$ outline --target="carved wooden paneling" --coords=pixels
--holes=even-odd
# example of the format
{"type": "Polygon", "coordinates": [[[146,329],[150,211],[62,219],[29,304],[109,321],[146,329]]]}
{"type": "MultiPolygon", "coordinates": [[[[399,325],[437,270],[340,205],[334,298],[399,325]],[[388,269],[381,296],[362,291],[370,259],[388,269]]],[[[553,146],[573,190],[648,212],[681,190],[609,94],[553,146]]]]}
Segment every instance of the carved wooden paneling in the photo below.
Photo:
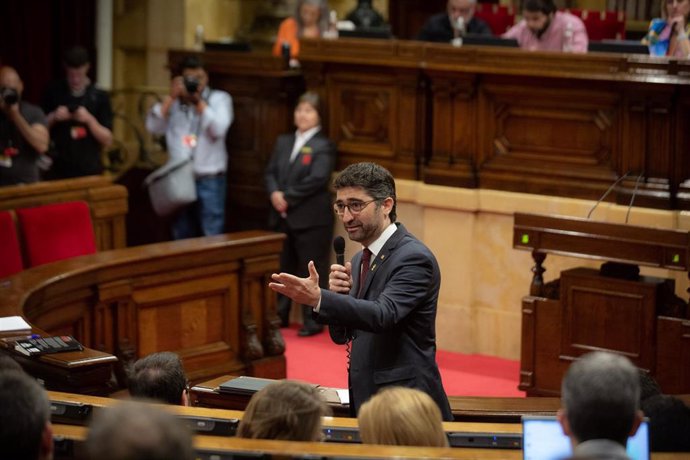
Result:
{"type": "Polygon", "coordinates": [[[655,341],[654,326],[656,314],[658,289],[663,280],[656,278],[645,278],[638,281],[630,281],[600,276],[598,270],[580,268],[565,271],[561,273],[561,301],[563,308],[562,324],[563,330],[561,353],[574,358],[594,350],[608,350],[626,355],[635,365],[646,370],[653,369],[655,341]]]}
{"type": "Polygon", "coordinates": [[[670,394],[687,393],[690,382],[690,319],[684,319],[664,317],[658,317],[657,322],[657,330],[658,344],[656,360],[657,362],[655,378],[665,393],[670,394]]]}
{"type": "Polygon", "coordinates": [[[445,12],[447,0],[429,0],[425,1],[413,0],[393,0],[389,2],[389,21],[394,35],[401,39],[412,39],[416,37],[424,24],[431,15],[443,12],[445,12]]]}
{"type": "Polygon", "coordinates": [[[597,53],[578,55],[468,46],[457,48],[448,45],[417,42],[343,39],[337,40],[305,40],[300,54],[307,84],[329,97],[330,113],[338,118],[339,126],[330,128],[334,136],[346,135],[340,146],[339,168],[354,161],[377,161],[394,168],[409,164],[407,158],[415,157],[422,170],[415,176],[429,183],[598,199],[615,180],[629,173],[607,200],[628,204],[634,192],[636,205],[664,208],[674,207],[676,189],[690,197],[690,185],[679,185],[690,178],[690,162],[678,158],[688,142],[683,137],[690,119],[687,96],[690,80],[690,61],[667,61],[644,57],[597,53]],[[418,91],[406,91],[416,95],[417,118],[403,116],[413,112],[398,101],[399,118],[376,120],[391,113],[380,108],[397,107],[393,98],[403,98],[399,83],[401,75],[415,76],[418,91]],[[402,142],[395,143],[392,126],[406,137],[405,145],[414,145],[417,152],[408,152],[402,142]],[[379,139],[390,139],[372,147],[373,129],[379,129],[379,139]],[[396,162],[390,166],[385,155],[391,149],[396,162]],[[348,86],[343,98],[345,78],[348,86]]]}
{"type": "Polygon", "coordinates": [[[473,160],[476,156],[478,135],[475,130],[477,116],[476,77],[471,75],[458,75],[430,72],[430,91],[433,96],[432,105],[432,132],[431,149],[423,175],[425,182],[441,185],[472,187],[477,187],[476,166],[473,160]]]}
{"type": "Polygon", "coordinates": [[[619,126],[615,114],[619,98],[614,94],[600,90],[564,90],[561,83],[551,81],[512,83],[503,78],[487,78],[480,91],[482,134],[478,156],[479,181],[482,187],[505,189],[526,192],[550,194],[557,183],[588,184],[589,188],[579,185],[581,197],[596,198],[604,192],[615,176],[612,155],[619,126]]]}
{"type": "Polygon", "coordinates": [[[188,376],[195,381],[215,375],[259,372],[268,377],[285,378],[284,345],[272,347],[269,361],[260,343],[277,342],[279,320],[275,313],[275,306],[265,302],[276,295],[268,288],[268,277],[278,269],[284,235],[256,231],[157,244],[104,252],[49,264],[24,271],[0,287],[0,315],[22,314],[33,324],[50,333],[66,333],[76,336],[84,345],[113,353],[126,363],[156,351],[174,351],[182,357],[188,376]],[[253,327],[254,338],[248,342],[244,338],[247,329],[246,312],[250,329],[258,323],[262,330],[253,327]]]}

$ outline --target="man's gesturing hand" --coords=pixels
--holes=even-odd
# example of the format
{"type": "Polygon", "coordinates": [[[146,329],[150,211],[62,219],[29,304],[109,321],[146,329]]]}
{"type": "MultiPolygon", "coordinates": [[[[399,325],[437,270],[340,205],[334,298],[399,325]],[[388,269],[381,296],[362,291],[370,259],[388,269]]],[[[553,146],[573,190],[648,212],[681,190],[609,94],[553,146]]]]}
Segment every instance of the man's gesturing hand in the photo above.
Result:
{"type": "Polygon", "coordinates": [[[300,278],[287,273],[274,273],[271,277],[273,281],[269,283],[269,287],[273,290],[290,298],[294,301],[300,304],[316,307],[320,301],[321,293],[319,286],[319,276],[312,260],[308,263],[309,277],[305,278],[300,278]]]}

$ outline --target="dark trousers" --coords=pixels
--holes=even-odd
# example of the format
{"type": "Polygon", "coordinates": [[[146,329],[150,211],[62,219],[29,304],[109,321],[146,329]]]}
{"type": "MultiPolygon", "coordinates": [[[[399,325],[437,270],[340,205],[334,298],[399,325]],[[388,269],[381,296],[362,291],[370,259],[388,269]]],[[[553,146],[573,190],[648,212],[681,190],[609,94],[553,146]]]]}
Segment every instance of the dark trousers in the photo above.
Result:
{"type": "MultiPolygon", "coordinates": [[[[281,257],[281,271],[300,277],[308,277],[308,262],[313,259],[319,276],[319,286],[328,290],[328,278],[330,270],[330,251],[333,231],[332,226],[321,226],[295,230],[289,229],[284,220],[281,222],[276,230],[287,235],[281,257]]],[[[322,327],[312,319],[312,306],[302,306],[302,316],[304,327],[308,329],[316,329],[322,327]]],[[[278,294],[278,303],[277,308],[280,318],[288,318],[292,301],[287,297],[278,294]]]]}

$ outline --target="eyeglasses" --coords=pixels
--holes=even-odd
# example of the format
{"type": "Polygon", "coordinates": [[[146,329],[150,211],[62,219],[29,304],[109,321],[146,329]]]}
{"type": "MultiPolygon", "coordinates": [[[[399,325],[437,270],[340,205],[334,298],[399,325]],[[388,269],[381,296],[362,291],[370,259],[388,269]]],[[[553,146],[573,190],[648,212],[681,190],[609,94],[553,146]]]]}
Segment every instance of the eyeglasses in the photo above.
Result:
{"type": "Polygon", "coordinates": [[[334,203],[333,207],[336,214],[340,216],[344,215],[345,209],[349,210],[350,214],[356,215],[362,212],[365,207],[369,204],[379,200],[373,199],[368,201],[354,201],[347,204],[340,202],[334,203]]]}

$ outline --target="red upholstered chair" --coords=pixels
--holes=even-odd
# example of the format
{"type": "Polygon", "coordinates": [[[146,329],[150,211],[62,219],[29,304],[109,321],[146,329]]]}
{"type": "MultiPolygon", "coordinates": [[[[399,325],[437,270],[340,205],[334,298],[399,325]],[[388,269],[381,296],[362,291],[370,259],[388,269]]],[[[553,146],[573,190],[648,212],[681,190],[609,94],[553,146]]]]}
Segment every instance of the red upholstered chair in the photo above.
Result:
{"type": "Polygon", "coordinates": [[[590,41],[596,41],[617,39],[618,40],[625,39],[625,11],[608,11],[590,10],[568,9],[567,11],[583,20],[590,41]]]}
{"type": "Polygon", "coordinates": [[[16,210],[25,246],[28,264],[32,267],[55,261],[96,252],[95,236],[88,205],[84,202],[66,202],[16,210]]]}
{"type": "Polygon", "coordinates": [[[484,20],[490,27],[494,35],[500,35],[507,31],[515,23],[515,14],[512,6],[508,6],[484,3],[476,3],[475,16],[480,19],[484,20]]]}
{"type": "Polygon", "coordinates": [[[15,224],[12,214],[8,211],[0,211],[0,279],[19,272],[23,270],[23,265],[21,252],[15,224]]]}

